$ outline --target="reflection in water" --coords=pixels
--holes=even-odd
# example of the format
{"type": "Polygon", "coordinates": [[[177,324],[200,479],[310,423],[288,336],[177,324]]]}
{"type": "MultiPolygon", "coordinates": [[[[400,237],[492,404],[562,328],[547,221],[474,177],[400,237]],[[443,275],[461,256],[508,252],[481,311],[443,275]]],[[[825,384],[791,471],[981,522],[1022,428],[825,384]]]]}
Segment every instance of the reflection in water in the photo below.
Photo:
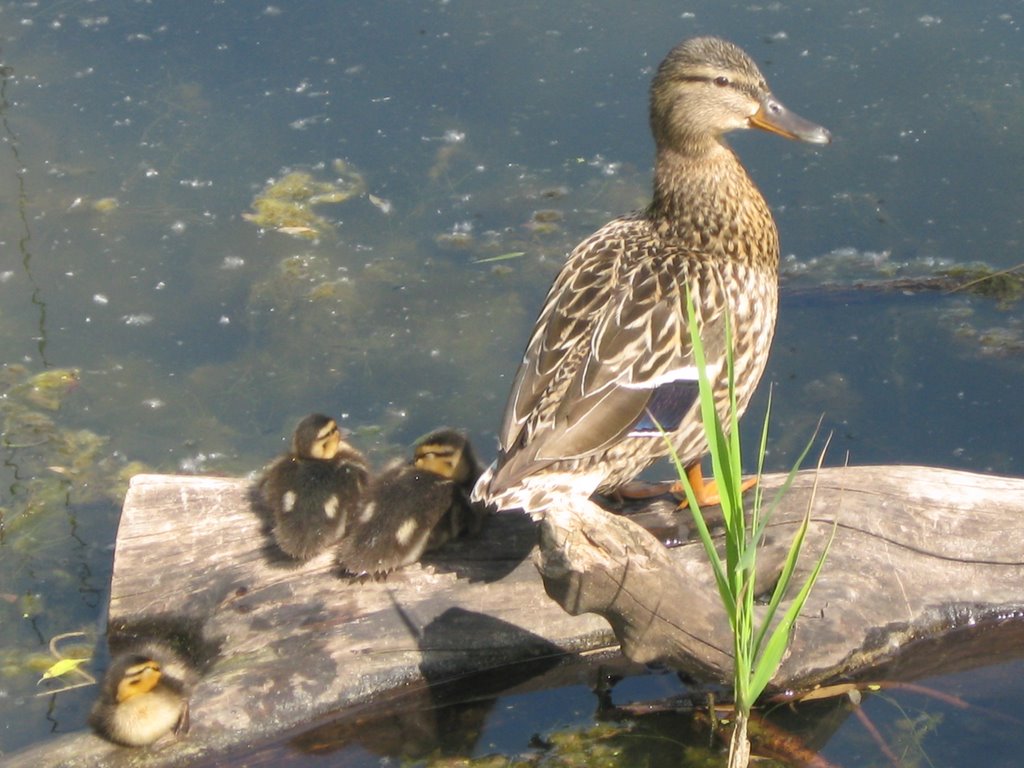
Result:
{"type": "Polygon", "coordinates": [[[546,640],[498,619],[458,608],[451,608],[424,627],[418,642],[423,659],[420,666],[425,686],[412,687],[387,703],[364,714],[350,713],[335,721],[308,731],[290,740],[291,747],[305,753],[324,754],[357,745],[379,756],[415,760],[431,756],[471,755],[499,695],[566,662],[569,655],[546,640]],[[502,637],[501,646],[531,649],[533,660],[504,666],[493,658],[493,651],[482,644],[495,637],[502,637]],[[480,656],[480,672],[452,678],[452,659],[465,659],[467,654],[480,656]]]}
{"type": "Polygon", "coordinates": [[[8,66],[0,66],[0,120],[7,145],[14,160],[14,175],[16,179],[18,219],[23,229],[18,239],[18,248],[22,258],[22,266],[32,288],[31,302],[38,310],[38,328],[37,347],[43,367],[50,367],[46,355],[47,334],[46,329],[46,304],[42,297],[42,291],[32,272],[32,253],[29,245],[32,238],[27,212],[28,200],[25,177],[20,155],[18,138],[13,129],[8,118],[8,111],[11,106],[7,96],[8,83],[14,72],[13,68],[8,66]]]}
{"type": "MultiPolygon", "coordinates": [[[[713,726],[707,715],[708,693],[714,693],[714,701],[727,706],[728,691],[682,684],[674,674],[649,670],[614,658],[591,664],[564,657],[553,664],[543,658],[521,670],[505,669],[460,680],[397,692],[388,700],[246,754],[251,764],[319,765],[325,754],[336,754],[345,765],[378,765],[382,757],[433,765],[504,765],[516,756],[533,766],[591,765],[660,766],[695,765],[699,759],[718,766],[728,742],[727,723],[713,726]],[[564,686],[570,681],[598,681],[594,692],[583,688],[568,707],[565,702],[546,704],[539,695],[519,697],[514,692],[564,686]],[[495,763],[492,754],[506,755],[495,763]],[[464,763],[456,758],[478,758],[464,763]]],[[[933,765],[967,747],[956,746],[963,733],[1011,726],[1015,735],[1005,734],[1000,743],[988,743],[973,755],[1013,756],[1022,737],[1020,712],[989,710],[975,703],[987,688],[1006,689],[1022,666],[1020,661],[1006,661],[1001,668],[977,669],[990,663],[993,652],[1008,660],[1021,657],[1021,622],[999,620],[958,630],[939,641],[927,640],[912,648],[871,678],[813,701],[769,704],[759,711],[752,732],[756,753],[787,764],[850,765],[883,764],[888,754],[903,754],[906,765],[933,765]],[[916,679],[923,673],[932,677],[926,685],[902,684],[899,679],[916,679]]],[[[951,764],[972,765],[970,754],[951,764]]]]}

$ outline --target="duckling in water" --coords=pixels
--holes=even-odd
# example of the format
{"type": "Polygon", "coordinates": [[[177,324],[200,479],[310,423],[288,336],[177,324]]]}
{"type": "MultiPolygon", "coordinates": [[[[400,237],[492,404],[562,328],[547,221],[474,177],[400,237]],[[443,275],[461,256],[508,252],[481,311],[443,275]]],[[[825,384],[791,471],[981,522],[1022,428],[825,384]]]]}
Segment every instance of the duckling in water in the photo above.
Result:
{"type": "Polygon", "coordinates": [[[344,442],[334,419],[321,414],[313,414],[301,420],[294,432],[291,450],[268,467],[259,483],[261,496],[273,515],[275,540],[282,551],[291,557],[302,561],[310,559],[335,543],[344,535],[349,519],[369,481],[369,471],[365,458],[351,446],[344,442]]]}
{"type": "Polygon", "coordinates": [[[477,534],[482,524],[484,508],[469,501],[469,494],[482,471],[466,436],[457,431],[445,428],[434,431],[416,443],[412,462],[392,464],[373,480],[365,494],[349,533],[339,544],[337,560],[342,569],[352,574],[381,576],[395,569],[418,561],[424,554],[465,533],[477,534]]]}
{"type": "Polygon", "coordinates": [[[196,672],[182,656],[170,648],[158,643],[149,643],[117,656],[106,673],[101,688],[100,695],[91,712],[90,723],[95,730],[107,739],[122,745],[138,747],[152,744],[166,734],[187,732],[189,725],[189,693],[197,678],[196,672]]]}

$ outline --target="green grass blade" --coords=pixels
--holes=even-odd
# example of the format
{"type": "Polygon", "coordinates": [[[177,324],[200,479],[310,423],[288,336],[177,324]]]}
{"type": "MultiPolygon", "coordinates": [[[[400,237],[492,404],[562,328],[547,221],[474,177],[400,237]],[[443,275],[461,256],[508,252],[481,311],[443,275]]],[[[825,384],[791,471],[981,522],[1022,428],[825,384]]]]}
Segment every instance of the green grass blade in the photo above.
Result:
{"type": "Polygon", "coordinates": [[[767,451],[767,442],[769,430],[769,423],[772,404],[773,388],[770,384],[758,448],[753,502],[751,509],[750,527],[752,531],[752,540],[755,547],[762,541],[763,533],[763,528],[760,522],[762,517],[761,512],[763,501],[763,492],[761,481],[764,469],[764,461],[767,451]]]}
{"type": "MultiPolygon", "coordinates": [[[[807,507],[792,541],[783,565],[783,569],[763,617],[763,621],[754,641],[755,653],[765,646],[761,657],[769,671],[763,670],[759,661],[757,673],[768,674],[760,690],[769,682],[777,667],[788,643],[789,628],[795,620],[820,572],[835,534],[835,526],[814,568],[765,645],[764,638],[773,621],[778,608],[788,591],[810,523],[810,516],[816,494],[818,477],[816,473],[807,507]]],[[[816,470],[820,470],[828,447],[828,440],[818,459],[816,470]]]]}
{"type": "MultiPolygon", "coordinates": [[[[792,574],[809,522],[810,506],[813,502],[817,485],[817,474],[815,478],[807,511],[795,535],[785,562],[784,562],[782,574],[777,582],[767,609],[766,614],[769,618],[773,617],[777,607],[787,592],[792,574]]],[[[818,460],[815,470],[820,470],[831,439],[831,433],[827,438],[818,460]]],[[[784,487],[789,488],[799,468],[799,462],[790,470],[784,487]]],[[[809,444],[803,453],[801,459],[809,449],[809,444]]],[[[766,626],[771,622],[765,621],[766,626]]]]}
{"type": "Polygon", "coordinates": [[[784,482],[774,493],[766,511],[762,511],[760,524],[762,533],[784,496],[788,491],[798,472],[800,467],[804,462],[819,433],[824,416],[821,416],[810,438],[790,470],[784,482]]]}
{"type": "Polygon", "coordinates": [[[497,262],[519,258],[526,255],[526,252],[509,252],[500,255],[473,260],[473,264],[484,264],[497,262]]]}
{"type": "Polygon", "coordinates": [[[773,632],[757,662],[756,668],[749,685],[749,692],[755,700],[767,686],[781,663],[782,658],[789,643],[791,631],[799,614],[802,610],[808,596],[819,576],[836,533],[837,526],[834,522],[830,536],[812,571],[773,632]]]}
{"type": "MultiPolygon", "coordinates": [[[[775,620],[783,600],[789,591],[810,525],[810,516],[817,484],[816,475],[809,505],[793,538],[780,576],[762,621],[755,628],[756,558],[768,524],[784,493],[789,489],[817,436],[817,429],[766,509],[760,480],[766,455],[772,395],[770,391],[760,438],[757,466],[757,479],[749,521],[744,510],[742,494],[742,458],[729,313],[725,317],[725,370],[714,371],[715,379],[726,378],[729,412],[719,417],[695,307],[687,291],[687,316],[698,383],[698,407],[718,488],[725,529],[725,558],[720,557],[699,507],[684,466],[664,430],[658,425],[687,497],[697,531],[713,571],[717,588],[733,632],[735,700],[738,711],[749,714],[750,708],[775,674],[788,646],[792,629],[822,569],[836,531],[835,524],[823,551],[795,597],[779,620],[775,620]]],[[[825,451],[817,463],[820,470],[825,451]]]]}
{"type": "Polygon", "coordinates": [[[659,424],[655,421],[656,425],[661,433],[669,448],[670,456],[684,489],[697,531],[714,574],[715,580],[722,602],[730,616],[731,623],[734,612],[734,601],[729,582],[706,523],[701,513],[693,490],[690,484],[683,466],[669,437],[659,424]]]}
{"type": "MultiPolygon", "coordinates": [[[[708,374],[706,357],[696,317],[695,308],[687,293],[688,320],[695,363],[698,373],[700,409],[712,463],[713,474],[718,487],[726,534],[726,572],[734,575],[743,551],[745,531],[741,493],[740,458],[738,448],[738,431],[733,417],[729,438],[725,433],[716,409],[712,383],[708,374]]],[[[726,353],[727,377],[731,401],[731,417],[736,416],[732,355],[726,353]]],[[[729,320],[727,314],[725,333],[726,349],[730,351],[732,341],[729,320]]],[[[733,579],[730,583],[731,595],[739,595],[740,584],[733,579]]]]}

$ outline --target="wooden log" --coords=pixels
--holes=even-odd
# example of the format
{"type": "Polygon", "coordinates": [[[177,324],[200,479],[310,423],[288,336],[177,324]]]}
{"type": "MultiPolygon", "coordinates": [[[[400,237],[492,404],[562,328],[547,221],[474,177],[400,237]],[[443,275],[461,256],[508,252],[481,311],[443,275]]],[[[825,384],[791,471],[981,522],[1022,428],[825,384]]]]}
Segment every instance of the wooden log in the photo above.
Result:
{"type": "MultiPolygon", "coordinates": [[[[520,513],[489,518],[486,539],[452,543],[437,559],[401,570],[382,581],[353,582],[338,575],[329,553],[298,567],[278,554],[252,504],[251,485],[247,480],[209,477],[141,475],[133,478],[122,513],[115,551],[108,624],[118,634],[146,634],[152,627],[173,627],[180,635],[201,626],[204,644],[217,650],[191,698],[191,729],[187,738],[160,745],[151,765],[172,764],[280,733],[330,711],[360,703],[389,690],[528,660],[617,647],[606,622],[595,616],[579,621],[546,597],[530,553],[536,540],[536,526],[520,513]]],[[[110,745],[93,735],[84,733],[53,741],[11,759],[12,766],[81,765],[118,766],[138,758],[136,751],[110,745]]]]}
{"type": "MultiPolygon", "coordinates": [[[[948,633],[964,625],[1024,615],[1024,480],[984,476],[924,467],[862,467],[821,470],[811,516],[812,520],[795,583],[801,583],[836,526],[836,534],[822,574],[795,627],[789,651],[773,682],[777,688],[808,688],[817,683],[864,673],[891,659],[897,650],[915,639],[948,633]]],[[[610,516],[588,503],[549,516],[542,524],[540,566],[548,593],[571,613],[598,613],[610,622],[626,656],[636,661],[660,661],[703,678],[729,679],[731,672],[731,636],[701,544],[694,541],[668,551],[653,537],[626,518],[610,516]]],[[[815,474],[806,471],[798,476],[772,520],[761,556],[780,564],[810,498],[815,474]]],[[[779,477],[765,478],[765,488],[779,487],[779,477]]]]}
{"type": "MultiPolygon", "coordinates": [[[[382,582],[353,583],[338,576],[328,554],[301,567],[280,558],[251,502],[249,481],[238,479],[146,475],[134,478],[125,503],[116,547],[109,616],[110,630],[131,634],[176,626],[195,633],[211,662],[192,696],[192,729],[187,737],[160,744],[146,759],[148,765],[177,765],[280,734],[336,710],[382,698],[387,692],[509,664],[615,649],[617,637],[627,655],[640,660],[662,660],[707,679],[727,677],[731,643],[702,550],[693,542],[668,550],[636,523],[586,507],[555,511],[541,526],[540,576],[530,554],[538,537],[536,526],[518,513],[492,516],[481,539],[455,543],[425,564],[404,569],[382,582]]],[[[967,622],[1024,611],[1024,481],[916,467],[825,469],[821,474],[804,568],[822,545],[837,518],[839,527],[826,568],[795,631],[792,648],[775,682],[779,686],[804,685],[865,671],[888,659],[909,639],[943,633],[967,622]]],[[[128,765],[140,756],[82,731],[6,758],[11,766],[128,765]]],[[[813,476],[803,472],[775,514],[767,554],[770,562],[784,548],[807,503],[813,476]]],[[[781,477],[768,477],[766,487],[778,486],[781,477]]]]}

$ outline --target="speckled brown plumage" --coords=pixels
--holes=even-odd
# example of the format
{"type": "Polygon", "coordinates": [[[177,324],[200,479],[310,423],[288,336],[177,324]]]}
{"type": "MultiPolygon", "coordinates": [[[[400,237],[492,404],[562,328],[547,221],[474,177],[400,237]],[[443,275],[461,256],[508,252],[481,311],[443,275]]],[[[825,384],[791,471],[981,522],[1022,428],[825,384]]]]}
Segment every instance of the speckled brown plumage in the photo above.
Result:
{"type": "Polygon", "coordinates": [[[609,222],[574,249],[548,294],[513,385],[501,428],[499,458],[479,481],[474,495],[501,508],[521,507],[539,515],[555,495],[614,491],[668,451],[652,421],[665,425],[684,464],[698,462],[707,448],[697,406],[697,389],[685,300],[687,289],[694,302],[720,410],[726,405],[726,316],[732,329],[737,402],[743,412],[764,370],[774,330],[777,307],[778,234],[769,207],[722,135],[730,130],[756,127],[815,143],[828,142],[828,132],[787,111],[772,95],[753,61],[735,45],[716,38],[697,38],[682,42],[664,59],[651,85],[651,126],[657,148],[653,199],[648,209],[609,222]]]}

